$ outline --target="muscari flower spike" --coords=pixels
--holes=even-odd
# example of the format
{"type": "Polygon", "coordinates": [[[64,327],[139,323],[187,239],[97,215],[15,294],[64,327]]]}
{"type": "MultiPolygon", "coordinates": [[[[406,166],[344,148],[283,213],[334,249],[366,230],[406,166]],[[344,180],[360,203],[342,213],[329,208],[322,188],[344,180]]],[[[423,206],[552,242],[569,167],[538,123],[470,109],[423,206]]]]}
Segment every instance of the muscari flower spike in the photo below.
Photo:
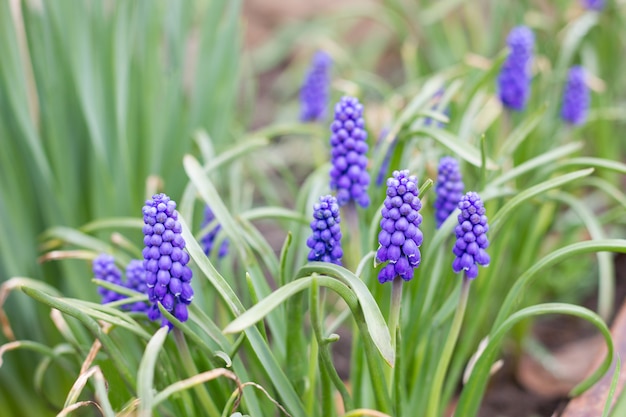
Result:
{"type": "Polygon", "coordinates": [[[498,78],[499,96],[502,103],[508,108],[519,111],[524,109],[529,96],[531,76],[530,69],[533,54],[534,42],[534,34],[527,26],[518,26],[511,30],[507,38],[507,44],[511,50],[506,60],[503,65],[498,78]]]}
{"type": "Polygon", "coordinates": [[[564,90],[561,114],[563,120],[570,124],[575,125],[583,124],[586,120],[590,101],[589,90],[585,81],[585,71],[583,67],[579,66],[572,66],[568,73],[568,79],[564,90]]]}
{"type": "Polygon", "coordinates": [[[304,122],[309,121],[319,121],[325,119],[329,96],[330,72],[332,64],[332,59],[328,54],[322,51],[317,51],[314,56],[310,67],[307,73],[302,87],[300,93],[301,109],[300,120],[304,122]]]}
{"type": "MultiPolygon", "coordinates": [[[[143,260],[134,259],[129,262],[126,268],[126,287],[142,294],[146,294],[148,290],[146,283],[146,274],[143,260]]],[[[147,312],[149,308],[149,305],[142,301],[141,301],[125,306],[125,309],[135,312],[147,312]]]]}
{"type": "MultiPolygon", "coordinates": [[[[201,243],[205,254],[209,256],[212,251],[214,244],[217,235],[221,229],[221,225],[218,224],[211,230],[201,239],[201,243]]],[[[202,225],[203,228],[212,222],[215,218],[214,213],[207,204],[204,213],[204,219],[202,225]]],[[[228,254],[229,245],[229,241],[226,239],[224,239],[221,244],[218,253],[218,258],[222,258],[228,254]]]]}
{"type": "MultiPolygon", "coordinates": [[[[108,254],[102,253],[93,260],[92,268],[95,278],[117,285],[123,285],[120,271],[115,264],[114,257],[108,254]]],[[[125,296],[114,291],[103,287],[99,287],[98,290],[102,298],[101,303],[103,304],[113,302],[125,298],[125,296]]]]}
{"type": "Polygon", "coordinates": [[[581,0],[581,3],[583,7],[589,10],[597,11],[601,11],[604,8],[605,2],[604,0],[581,0]]]}
{"type": "Polygon", "coordinates": [[[378,277],[381,284],[392,280],[397,276],[407,281],[413,278],[414,268],[418,267],[421,261],[420,247],[424,237],[419,227],[423,219],[419,211],[421,207],[421,202],[418,196],[417,178],[409,174],[409,170],[393,171],[393,176],[387,180],[387,192],[382,211],[381,230],[378,237],[380,245],[376,255],[376,261],[380,263],[389,261],[381,270],[378,277]]]}
{"type": "Polygon", "coordinates": [[[335,119],[331,125],[331,157],[332,167],[330,173],[330,188],[337,191],[336,195],[339,206],[346,205],[350,200],[354,200],[362,207],[367,207],[370,201],[366,191],[370,181],[366,168],[368,162],[366,154],[368,149],[366,141],[367,136],[362,115],[363,107],[355,97],[344,96],[335,106],[335,119]]]}
{"type": "Polygon", "coordinates": [[[489,230],[488,221],[483,203],[477,193],[473,192],[468,192],[459,200],[458,207],[462,212],[458,215],[459,226],[456,226],[455,232],[457,240],[453,248],[453,252],[456,256],[452,266],[455,273],[465,271],[466,278],[475,278],[478,274],[478,269],[477,265],[488,266],[490,261],[490,256],[485,251],[490,244],[485,233],[489,230]]]}
{"type": "Polygon", "coordinates": [[[343,253],[341,246],[340,213],[336,198],[330,195],[320,197],[319,202],[314,205],[313,216],[314,220],[310,223],[312,234],[307,241],[307,245],[311,250],[308,256],[308,261],[319,261],[333,263],[341,266],[341,260],[343,253]]]}
{"type": "MultiPolygon", "coordinates": [[[[142,210],[145,224],[143,228],[145,248],[143,250],[144,264],[148,297],[152,305],[148,313],[149,320],[155,320],[161,317],[157,302],[160,302],[167,311],[172,313],[182,323],[188,319],[187,305],[191,303],[193,296],[193,290],[190,284],[192,272],[188,266],[189,256],[184,250],[185,242],[181,234],[182,228],[178,220],[178,213],[176,209],[176,203],[164,194],[155,194],[152,199],[147,200],[142,210]]],[[[173,326],[163,318],[162,325],[173,326]]]]}
{"type": "Polygon", "coordinates": [[[458,162],[454,157],[446,156],[440,159],[438,170],[437,182],[435,186],[436,198],[434,203],[436,223],[436,227],[439,228],[456,208],[463,194],[464,186],[458,162]]]}
{"type": "MultiPolygon", "coordinates": [[[[433,96],[431,109],[436,111],[442,98],[444,93],[444,89],[439,89],[433,96]]],[[[433,126],[439,128],[443,128],[446,123],[427,117],[424,122],[424,126],[433,126]]],[[[450,108],[446,107],[443,113],[447,116],[451,115],[450,114],[450,108]]]]}

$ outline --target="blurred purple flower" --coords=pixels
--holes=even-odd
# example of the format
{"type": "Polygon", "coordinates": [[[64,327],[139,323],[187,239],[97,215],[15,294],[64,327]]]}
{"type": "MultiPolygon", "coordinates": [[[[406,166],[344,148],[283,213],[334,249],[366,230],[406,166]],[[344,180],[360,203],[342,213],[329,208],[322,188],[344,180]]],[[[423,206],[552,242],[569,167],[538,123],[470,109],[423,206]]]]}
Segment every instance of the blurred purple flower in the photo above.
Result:
{"type": "Polygon", "coordinates": [[[328,54],[322,51],[317,51],[314,56],[300,92],[301,110],[300,120],[305,122],[308,121],[320,121],[324,119],[326,115],[326,110],[329,98],[330,71],[332,64],[332,59],[328,54]]]}
{"type": "Polygon", "coordinates": [[[604,8],[605,4],[605,0],[581,0],[581,3],[583,7],[587,9],[596,11],[600,11],[604,8]]]}
{"type": "Polygon", "coordinates": [[[387,188],[380,225],[381,229],[378,237],[380,245],[375,256],[378,263],[389,262],[380,270],[378,278],[380,283],[391,281],[397,276],[407,281],[413,279],[414,269],[418,267],[421,261],[420,247],[424,238],[419,227],[423,219],[419,211],[421,207],[421,202],[418,196],[417,178],[409,174],[409,170],[393,171],[393,176],[387,180],[387,188]]]}
{"type": "Polygon", "coordinates": [[[307,239],[307,246],[311,249],[307,259],[310,261],[319,261],[333,263],[341,266],[341,260],[343,253],[341,246],[341,237],[339,208],[336,198],[330,195],[320,197],[319,202],[314,205],[313,220],[310,225],[313,234],[307,239]]]}
{"type": "Polygon", "coordinates": [[[355,97],[344,96],[335,106],[335,117],[331,127],[331,157],[332,167],[330,173],[330,188],[337,191],[337,200],[340,207],[353,200],[363,207],[367,207],[370,201],[367,192],[370,179],[366,169],[368,161],[366,155],[368,148],[366,141],[367,135],[362,117],[363,107],[355,97]]]}
{"type": "Polygon", "coordinates": [[[485,251],[490,244],[485,233],[489,230],[488,221],[483,203],[479,196],[474,192],[469,192],[462,197],[457,207],[462,211],[458,216],[459,225],[455,229],[456,238],[457,238],[453,251],[456,257],[453,263],[453,270],[457,273],[464,271],[467,278],[475,278],[478,274],[478,269],[477,265],[488,266],[490,262],[490,257],[485,251]]]}
{"type": "Polygon", "coordinates": [[[568,73],[568,79],[564,90],[561,114],[562,118],[568,123],[575,125],[583,124],[586,120],[590,101],[589,90],[585,81],[585,70],[580,66],[572,66],[568,73]]]}
{"type": "MultiPolygon", "coordinates": [[[[129,262],[126,268],[126,287],[142,294],[146,294],[148,290],[146,283],[146,275],[143,263],[143,260],[134,259],[129,262]]],[[[124,306],[125,309],[136,312],[148,312],[149,305],[145,302],[140,301],[129,305],[124,306]]]]}
{"type": "MultiPolygon", "coordinates": [[[[218,224],[205,235],[202,237],[201,242],[204,252],[208,257],[212,251],[215,240],[217,236],[221,229],[221,225],[218,224]]],[[[210,224],[215,218],[214,214],[208,205],[205,205],[204,218],[202,225],[202,229],[203,228],[210,224]]],[[[228,239],[224,239],[221,244],[218,253],[218,258],[222,258],[228,254],[229,243],[228,239]]]]}
{"type": "Polygon", "coordinates": [[[527,27],[523,26],[519,26],[512,29],[507,38],[507,43],[510,49],[510,52],[502,67],[498,78],[499,96],[504,106],[514,110],[524,110],[530,93],[531,69],[531,64],[533,55],[534,41],[534,33],[527,27]]]}
{"type": "MultiPolygon", "coordinates": [[[[156,320],[161,317],[157,302],[161,302],[164,308],[182,322],[188,319],[187,305],[191,303],[193,296],[193,290],[190,284],[192,272],[188,266],[189,256],[184,250],[185,242],[181,234],[182,228],[178,220],[178,213],[176,209],[176,203],[164,194],[155,194],[152,199],[147,200],[142,210],[145,224],[143,228],[145,248],[143,250],[144,264],[148,297],[153,304],[148,312],[148,317],[152,320],[156,320]]],[[[167,320],[163,319],[162,324],[172,326],[167,320]]]]}
{"type": "MultiPolygon", "coordinates": [[[[95,278],[114,284],[122,286],[123,285],[120,271],[115,264],[114,257],[108,254],[102,253],[93,260],[92,269],[95,278]]],[[[126,296],[109,289],[103,287],[99,287],[98,290],[101,296],[101,303],[104,304],[120,300],[126,297],[126,296]]]]}
{"type": "Polygon", "coordinates": [[[463,194],[464,186],[458,162],[455,158],[448,156],[441,158],[439,163],[437,181],[435,187],[436,195],[436,199],[434,203],[436,222],[436,227],[439,228],[456,208],[463,194]]]}

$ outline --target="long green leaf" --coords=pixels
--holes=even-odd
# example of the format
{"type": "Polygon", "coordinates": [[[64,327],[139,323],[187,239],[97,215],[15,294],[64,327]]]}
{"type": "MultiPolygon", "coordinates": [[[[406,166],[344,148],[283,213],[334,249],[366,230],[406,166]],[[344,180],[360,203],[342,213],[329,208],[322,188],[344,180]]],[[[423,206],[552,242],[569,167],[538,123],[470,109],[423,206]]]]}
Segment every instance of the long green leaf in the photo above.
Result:
{"type": "Polygon", "coordinates": [[[138,369],[137,388],[138,397],[140,401],[139,408],[139,417],[148,417],[152,415],[152,410],[155,404],[155,397],[153,393],[153,385],[155,368],[158,356],[168,334],[169,330],[167,326],[163,326],[155,333],[148,343],[145,350],[138,369]]]}

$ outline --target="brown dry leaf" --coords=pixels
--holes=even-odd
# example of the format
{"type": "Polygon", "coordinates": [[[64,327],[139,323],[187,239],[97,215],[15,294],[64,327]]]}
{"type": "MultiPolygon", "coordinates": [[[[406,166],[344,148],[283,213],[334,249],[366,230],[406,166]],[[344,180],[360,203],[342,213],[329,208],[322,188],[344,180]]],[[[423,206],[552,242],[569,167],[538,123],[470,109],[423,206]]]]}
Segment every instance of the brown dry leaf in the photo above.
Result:
{"type": "MultiPolygon", "coordinates": [[[[598,416],[602,415],[603,408],[610,389],[611,381],[615,367],[615,360],[612,366],[602,379],[588,390],[579,396],[571,400],[560,416],[563,417],[577,417],[598,416]]],[[[622,358],[626,357],[626,302],[623,302],[619,311],[614,321],[611,326],[611,332],[615,348],[615,355],[622,358]]],[[[619,378],[615,392],[613,404],[620,395],[626,381],[626,368],[622,366],[620,372],[619,378]]],[[[594,362],[592,367],[587,374],[590,374],[601,363],[604,358],[604,347],[598,355],[588,355],[594,357],[594,362]]]]}
{"type": "Polygon", "coordinates": [[[596,361],[596,357],[602,353],[604,344],[602,336],[587,338],[568,344],[554,352],[549,360],[549,364],[544,365],[537,359],[529,354],[524,354],[520,360],[516,373],[519,383],[527,390],[545,398],[557,398],[566,396],[572,388],[584,379],[596,361]]]}

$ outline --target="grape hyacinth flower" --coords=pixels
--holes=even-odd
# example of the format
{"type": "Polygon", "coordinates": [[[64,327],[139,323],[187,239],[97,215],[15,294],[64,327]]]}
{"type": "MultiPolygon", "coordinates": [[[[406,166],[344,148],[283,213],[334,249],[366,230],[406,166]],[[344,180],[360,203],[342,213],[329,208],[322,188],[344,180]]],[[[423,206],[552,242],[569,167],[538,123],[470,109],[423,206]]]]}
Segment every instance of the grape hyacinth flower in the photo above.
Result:
{"type": "Polygon", "coordinates": [[[341,246],[340,214],[336,198],[330,195],[320,197],[319,202],[314,205],[313,215],[314,219],[311,223],[312,234],[307,241],[307,245],[311,250],[308,256],[308,261],[319,261],[333,263],[341,266],[341,260],[343,253],[341,246]]]}
{"type": "Polygon", "coordinates": [[[453,269],[456,274],[465,270],[465,277],[472,279],[478,275],[478,269],[477,265],[488,266],[490,261],[490,256],[485,251],[490,244],[485,233],[489,230],[488,221],[483,203],[477,193],[473,192],[469,192],[458,202],[458,208],[462,211],[458,216],[459,224],[455,230],[457,240],[453,249],[456,258],[453,262],[453,269]]]}
{"type": "Polygon", "coordinates": [[[322,51],[317,51],[314,56],[300,92],[301,109],[300,120],[304,122],[311,121],[320,121],[325,118],[329,97],[330,71],[332,64],[332,59],[328,54],[322,51]]]}
{"type": "Polygon", "coordinates": [[[580,66],[572,66],[568,73],[568,79],[564,90],[561,114],[562,118],[568,123],[574,125],[579,125],[584,123],[587,117],[590,99],[589,94],[589,90],[585,81],[585,70],[580,66]]]}
{"type": "Polygon", "coordinates": [[[421,202],[418,196],[417,178],[409,174],[409,170],[393,171],[393,176],[387,180],[387,192],[382,211],[381,230],[378,237],[380,245],[376,255],[376,261],[380,263],[389,261],[381,270],[378,277],[381,284],[392,280],[398,276],[407,281],[413,278],[414,268],[418,267],[421,261],[420,247],[424,238],[419,227],[423,219],[419,211],[421,207],[421,202]]]}
{"type": "Polygon", "coordinates": [[[456,208],[463,194],[464,188],[462,177],[457,160],[453,157],[445,156],[440,159],[438,170],[437,182],[435,186],[436,195],[436,199],[434,203],[436,222],[436,227],[439,228],[456,208]]]}
{"type": "Polygon", "coordinates": [[[511,50],[502,68],[498,78],[499,96],[502,104],[511,109],[519,111],[525,108],[529,96],[531,75],[530,69],[533,54],[534,42],[534,34],[528,27],[522,26],[518,26],[511,30],[507,38],[507,44],[511,50]]]}
{"type": "MultiPolygon", "coordinates": [[[[444,89],[439,89],[433,96],[431,110],[436,111],[443,96],[444,89]]],[[[424,122],[424,126],[433,126],[439,128],[443,128],[446,123],[427,117],[424,122]]],[[[443,114],[449,117],[450,111],[449,107],[446,107],[443,114]]]]}
{"type": "MultiPolygon", "coordinates": [[[[221,225],[218,224],[211,230],[201,239],[201,243],[205,254],[209,256],[212,251],[215,239],[216,239],[217,235],[221,229],[221,225]]],[[[214,213],[207,204],[204,213],[204,220],[202,224],[203,229],[215,219],[214,213]]],[[[221,244],[218,253],[218,258],[222,258],[228,254],[229,242],[227,239],[224,239],[221,244]]]]}
{"type": "MultiPolygon", "coordinates": [[[[185,242],[181,234],[182,228],[178,220],[178,213],[176,209],[176,203],[164,194],[155,194],[152,199],[147,200],[142,210],[145,224],[143,228],[145,248],[143,250],[144,264],[148,297],[153,304],[148,312],[148,316],[152,321],[162,317],[158,308],[158,301],[180,321],[184,323],[188,318],[187,305],[191,303],[193,296],[193,290],[190,284],[192,272],[188,266],[189,256],[184,250],[185,242]]],[[[173,326],[165,320],[162,320],[162,325],[173,326]]]]}
{"type": "MultiPolygon", "coordinates": [[[[93,260],[92,268],[95,278],[117,285],[123,285],[120,271],[115,264],[114,257],[108,254],[102,253],[93,260]]],[[[101,303],[104,304],[116,301],[125,298],[125,296],[114,291],[103,287],[99,287],[98,290],[102,298],[101,303]]]]}
{"type": "Polygon", "coordinates": [[[370,201],[366,191],[370,181],[366,168],[368,161],[366,155],[368,148],[366,141],[367,136],[362,115],[363,107],[355,97],[344,96],[335,107],[335,119],[331,125],[332,134],[330,139],[332,167],[330,173],[330,188],[337,191],[337,201],[340,207],[346,205],[349,201],[354,200],[362,207],[367,207],[370,201]]]}
{"type": "MultiPolygon", "coordinates": [[[[126,268],[126,287],[142,294],[146,294],[148,290],[146,283],[146,274],[142,260],[134,259],[129,262],[126,268]]],[[[125,309],[135,312],[148,312],[149,305],[142,301],[138,301],[138,302],[125,306],[125,309]]]]}
{"type": "Polygon", "coordinates": [[[601,11],[604,7],[605,3],[604,0],[581,0],[581,3],[583,7],[589,10],[597,11],[601,11]]]}

